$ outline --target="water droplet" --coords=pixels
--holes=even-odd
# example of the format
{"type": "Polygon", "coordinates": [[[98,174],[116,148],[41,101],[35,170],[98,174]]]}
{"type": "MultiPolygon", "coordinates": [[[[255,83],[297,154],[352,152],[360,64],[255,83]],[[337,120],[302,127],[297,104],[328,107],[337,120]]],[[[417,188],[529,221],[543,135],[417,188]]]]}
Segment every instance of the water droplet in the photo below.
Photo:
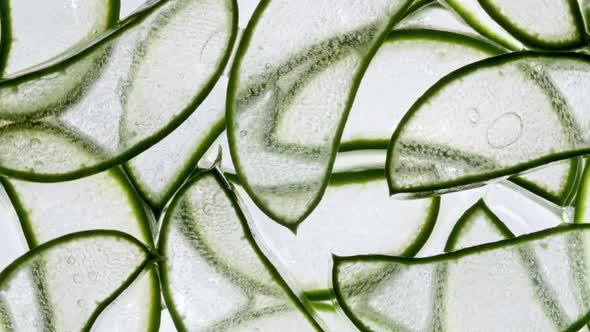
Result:
{"type": "Polygon", "coordinates": [[[74,283],[79,284],[83,283],[83,279],[82,275],[78,274],[75,274],[73,277],[73,279],[74,283]]]}
{"type": "Polygon", "coordinates": [[[77,306],[81,308],[87,307],[86,306],[86,301],[83,299],[78,299],[76,302],[77,306]]]}
{"type": "Polygon", "coordinates": [[[475,108],[470,108],[468,111],[468,118],[471,123],[474,124],[478,123],[480,119],[480,115],[478,110],[475,108]]]}
{"type": "Polygon", "coordinates": [[[518,140],[522,134],[523,125],[522,124],[522,120],[518,114],[511,112],[502,115],[495,119],[487,129],[487,139],[488,143],[492,148],[499,149],[505,148],[518,140]]]}
{"type": "Polygon", "coordinates": [[[35,148],[39,146],[41,144],[41,140],[37,138],[32,138],[29,143],[29,144],[31,148],[35,148]]]}
{"type": "Polygon", "coordinates": [[[272,65],[270,63],[266,63],[265,66],[266,69],[271,69],[272,67],[272,65]]]}
{"type": "Polygon", "coordinates": [[[73,265],[75,263],[75,259],[74,257],[70,255],[70,257],[69,255],[66,259],[66,261],[69,265],[73,265]]]}
{"type": "Polygon", "coordinates": [[[180,75],[179,73],[179,77],[182,79],[183,79],[185,78],[185,74],[181,73],[180,75]]]}
{"type": "Polygon", "coordinates": [[[247,130],[241,130],[240,132],[240,136],[242,137],[246,137],[248,134],[247,130]]]}

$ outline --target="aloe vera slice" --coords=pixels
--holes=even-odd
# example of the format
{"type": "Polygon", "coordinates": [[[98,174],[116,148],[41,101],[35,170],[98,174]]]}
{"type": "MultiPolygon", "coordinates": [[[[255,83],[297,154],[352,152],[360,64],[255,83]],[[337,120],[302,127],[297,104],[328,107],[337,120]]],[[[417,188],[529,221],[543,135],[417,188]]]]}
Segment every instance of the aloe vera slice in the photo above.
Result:
{"type": "Polygon", "coordinates": [[[557,50],[570,49],[584,46],[588,40],[585,32],[583,19],[578,4],[576,0],[557,0],[540,3],[535,1],[485,0],[477,0],[483,9],[504,28],[526,45],[537,48],[557,50]]]}
{"type": "Polygon", "coordinates": [[[135,185],[149,204],[157,210],[161,210],[166,203],[187,177],[194,169],[197,163],[225,128],[225,101],[227,82],[226,77],[221,77],[209,95],[194,113],[174,131],[158,143],[125,164],[127,170],[135,185]]]}
{"type": "Polygon", "coordinates": [[[576,87],[590,78],[590,57],[579,54],[561,54],[549,56],[544,54],[524,52],[487,59],[460,69],[443,78],[423,95],[412,107],[400,123],[393,135],[388,153],[387,168],[390,191],[394,193],[418,193],[422,194],[454,190],[477,186],[488,180],[520,172],[556,161],[583,154],[588,150],[585,107],[588,97],[576,87]]]}
{"type": "Polygon", "coordinates": [[[50,0],[41,1],[31,0],[6,0],[0,7],[0,21],[2,33],[2,45],[0,52],[0,74],[7,76],[52,59],[76,47],[92,40],[111,26],[117,21],[119,13],[119,0],[92,0],[88,1],[50,0]]]}
{"type": "MultiPolygon", "coordinates": [[[[72,56],[57,60],[42,69],[0,82],[0,100],[20,106],[18,100],[29,97],[31,91],[26,88],[27,84],[55,84],[72,66],[91,57],[98,52],[110,52],[98,76],[75,103],[68,103],[48,113],[43,109],[35,109],[26,117],[41,116],[42,120],[35,122],[36,126],[60,127],[72,139],[68,142],[50,136],[40,142],[34,158],[28,161],[19,155],[23,152],[9,145],[12,141],[11,135],[31,135],[19,132],[22,127],[31,127],[30,123],[21,119],[0,129],[0,148],[3,152],[0,168],[7,174],[28,180],[53,181],[77,178],[96,173],[133,156],[152,145],[179,125],[207,95],[220,75],[229,56],[229,50],[236,34],[237,16],[235,3],[231,0],[217,1],[161,1],[148,2],[144,8],[129,17],[90,46],[77,52],[72,56]],[[95,159],[79,160],[61,152],[81,145],[93,146],[89,154],[95,159]]],[[[21,107],[3,112],[22,111],[21,107]]],[[[43,100],[43,96],[36,96],[35,100],[43,100]]]]}
{"type": "Polygon", "coordinates": [[[251,234],[233,193],[219,171],[214,169],[197,174],[182,187],[173,199],[164,216],[158,246],[164,259],[160,267],[164,297],[178,331],[227,330],[248,330],[248,325],[267,326],[269,330],[288,328],[295,331],[320,329],[274,268],[263,255],[251,234]]]}
{"type": "Polygon", "coordinates": [[[465,212],[457,222],[449,237],[445,247],[445,252],[450,252],[486,243],[494,242],[514,237],[514,235],[508,228],[489,208],[482,199],[465,212]]]}
{"type": "Polygon", "coordinates": [[[335,257],[334,275],[335,289],[338,299],[359,326],[374,331],[390,330],[387,326],[400,326],[410,331],[437,328],[454,331],[468,331],[480,329],[484,325],[491,330],[548,331],[579,329],[584,325],[590,310],[588,299],[583,297],[576,284],[588,284],[588,270],[577,270],[574,266],[586,266],[588,262],[582,253],[586,251],[590,229],[587,225],[570,225],[556,228],[508,240],[477,246],[438,256],[414,259],[378,256],[335,257]],[[343,289],[338,286],[345,285],[367,269],[387,269],[392,272],[381,277],[380,282],[364,289],[343,289]],[[523,252],[534,253],[538,259],[537,270],[523,260],[523,252]],[[575,247],[569,245],[573,236],[580,239],[575,247]],[[557,310],[547,311],[548,306],[557,310]]]}
{"type": "Polygon", "coordinates": [[[7,325],[16,331],[73,331],[88,330],[101,311],[134,280],[148,262],[151,256],[145,246],[129,235],[120,232],[103,230],[76,233],[64,236],[41,245],[16,260],[0,274],[0,300],[4,305],[6,316],[10,318],[9,323],[2,324],[5,331],[11,330],[7,325]],[[40,311],[38,288],[33,275],[44,277],[46,287],[43,297],[48,308],[52,308],[52,319],[48,321],[43,318],[46,313],[40,311]],[[86,276],[93,280],[86,280],[86,276]]]}
{"type": "MultiPolygon", "coordinates": [[[[141,201],[122,171],[116,167],[107,171],[85,178],[73,181],[60,183],[36,183],[17,180],[3,180],[4,185],[17,212],[30,248],[66,234],[82,231],[98,229],[107,229],[121,231],[133,236],[149,246],[153,246],[150,225],[141,201]],[[68,209],[63,208],[63,202],[68,202],[68,209]]],[[[131,289],[127,290],[100,316],[99,325],[93,326],[93,331],[136,331],[157,330],[159,318],[160,301],[158,280],[155,269],[151,270],[134,282],[131,289]]],[[[79,281],[93,282],[90,276],[80,276],[79,281]]],[[[44,309],[50,312],[52,308],[44,309]]]]}
{"type": "Polygon", "coordinates": [[[481,6],[477,0],[444,0],[444,3],[453,9],[458,15],[462,17],[465,22],[482,35],[499,44],[511,50],[520,50],[524,48],[521,42],[505,30],[492,18],[488,14],[481,6]]]}
{"type": "Polygon", "coordinates": [[[262,1],[245,31],[231,74],[228,92],[227,115],[228,135],[233,161],[247,191],[261,209],[279,223],[293,229],[309,214],[318,203],[327,184],[341,132],[361,76],[377,48],[411,2],[403,0],[382,0],[366,2],[344,1],[321,2],[307,0],[292,2],[262,1]],[[290,187],[291,179],[298,179],[306,185],[296,188],[290,187]],[[302,34],[301,26],[309,29],[302,34]]]}

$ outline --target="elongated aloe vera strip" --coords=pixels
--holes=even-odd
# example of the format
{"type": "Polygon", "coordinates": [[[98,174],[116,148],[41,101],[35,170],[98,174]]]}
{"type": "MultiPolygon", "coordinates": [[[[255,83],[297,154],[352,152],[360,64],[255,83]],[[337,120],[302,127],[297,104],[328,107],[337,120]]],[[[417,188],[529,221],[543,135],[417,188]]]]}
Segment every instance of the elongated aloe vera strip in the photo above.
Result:
{"type": "MultiPolygon", "coordinates": [[[[0,102],[15,106],[10,108],[0,106],[0,115],[23,111],[18,101],[29,97],[36,89],[28,89],[29,85],[53,85],[64,77],[62,73],[99,52],[109,52],[98,76],[75,103],[67,103],[49,112],[44,109],[34,109],[0,129],[0,149],[3,153],[0,168],[4,174],[29,180],[54,181],[77,178],[98,172],[139,153],[155,143],[179,125],[207,95],[220,75],[229,56],[229,51],[236,34],[237,20],[236,4],[233,0],[181,1],[151,1],[141,10],[132,15],[87,48],[78,51],[72,56],[57,60],[43,68],[0,82],[0,102]],[[32,134],[20,130],[41,124],[54,130],[23,158],[21,150],[11,146],[16,135],[23,139],[32,134]],[[78,159],[63,152],[78,149],[80,145],[93,146],[89,153],[94,158],[78,159]],[[23,118],[43,117],[32,125],[23,118]],[[55,131],[65,132],[69,140],[62,139],[55,131]]],[[[43,100],[44,96],[37,94],[35,100],[43,100]]]]}
{"type": "Polygon", "coordinates": [[[160,266],[164,297],[178,331],[231,330],[248,330],[248,326],[267,326],[269,330],[287,329],[295,331],[320,329],[312,319],[275,269],[263,255],[251,234],[233,193],[217,168],[197,174],[182,187],[170,204],[164,217],[158,246],[165,259],[160,266]]]}
{"type": "Polygon", "coordinates": [[[9,320],[3,324],[3,331],[9,331],[8,324],[16,331],[74,331],[89,330],[101,311],[134,280],[148,262],[151,256],[145,246],[129,235],[120,232],[103,230],[76,233],[64,236],[41,245],[16,260],[0,274],[0,302],[4,303],[5,315],[9,320]],[[39,301],[40,296],[46,301],[45,305],[53,310],[51,320],[44,320],[45,312],[40,312],[39,301]],[[32,276],[43,276],[46,287],[43,294],[39,294],[38,280],[32,276]],[[94,280],[88,282],[87,277],[94,280]]]}
{"type": "Polygon", "coordinates": [[[318,203],[327,184],[341,132],[362,74],[376,50],[410,2],[405,0],[382,0],[366,2],[346,1],[265,1],[261,2],[245,32],[232,69],[228,91],[227,115],[228,135],[233,161],[247,191],[261,209],[279,223],[294,230],[318,203]],[[294,189],[289,185],[294,178],[306,185],[294,189]]]}
{"type": "Polygon", "coordinates": [[[587,43],[588,39],[585,33],[584,24],[577,0],[553,0],[540,3],[533,0],[514,1],[508,0],[477,0],[483,9],[504,28],[526,45],[537,48],[543,49],[560,50],[581,47],[587,43]]]}
{"type": "Polygon", "coordinates": [[[519,50],[525,47],[516,38],[506,31],[488,15],[484,9],[479,4],[478,0],[444,0],[444,2],[456,12],[467,23],[475,30],[484,36],[511,50],[519,50]]]}
{"type": "Polygon", "coordinates": [[[446,76],[425,93],[412,107],[402,120],[393,135],[388,153],[387,170],[391,193],[418,193],[422,194],[455,190],[481,185],[485,181],[530,169],[588,152],[587,117],[585,110],[589,97],[577,87],[590,79],[590,57],[579,54],[562,54],[549,56],[541,53],[523,52],[496,57],[466,66],[446,76]]]}
{"type": "MultiPolygon", "coordinates": [[[[252,218],[250,226],[255,237],[267,251],[268,258],[282,271],[288,274],[296,287],[302,290],[302,298],[315,304],[324,303],[334,310],[332,286],[330,278],[330,272],[332,268],[331,254],[352,255],[361,253],[390,254],[412,256],[419,250],[431,232],[438,214],[439,198],[405,201],[388,198],[383,168],[368,170],[333,174],[321,202],[299,229],[296,235],[276,223],[259,210],[246,193],[235,176],[228,176],[252,218]]],[[[330,319],[325,312],[315,307],[311,307],[329,329],[341,331],[348,321],[344,316],[330,319]]]]}
{"type": "MultiPolygon", "coordinates": [[[[30,248],[66,234],[82,231],[98,229],[107,229],[121,231],[133,236],[149,246],[154,246],[149,223],[141,201],[121,170],[115,168],[96,175],[74,181],[59,183],[37,183],[14,180],[6,180],[2,181],[18,214],[26,238],[30,248]],[[67,209],[63,207],[64,202],[68,203],[67,209]]],[[[130,290],[125,291],[101,316],[97,325],[93,326],[93,331],[152,331],[158,329],[160,305],[160,291],[156,271],[152,269],[135,282],[130,290]]],[[[79,276],[78,281],[92,283],[94,278],[90,276],[79,276]]],[[[53,308],[46,308],[45,311],[52,312],[53,308]]]]}
{"type": "Polygon", "coordinates": [[[496,242],[502,240],[515,237],[514,235],[508,228],[489,208],[482,199],[465,212],[457,222],[450,234],[445,247],[445,252],[450,252],[486,243],[496,242]]]}
{"type": "Polygon", "coordinates": [[[480,329],[483,325],[492,330],[547,331],[576,330],[584,326],[590,311],[590,302],[575,284],[587,285],[589,281],[588,271],[577,267],[587,266],[588,261],[582,253],[588,250],[587,245],[590,235],[590,228],[586,225],[571,225],[556,228],[508,240],[477,246],[438,256],[414,259],[379,256],[360,256],[344,258],[335,257],[334,279],[338,299],[359,326],[371,331],[383,331],[392,326],[400,326],[410,331],[434,328],[452,331],[470,331],[480,329]],[[338,287],[356,278],[358,273],[370,269],[386,269],[391,272],[369,288],[346,289],[338,287]],[[527,254],[536,255],[537,259],[532,261],[522,260],[527,254]],[[570,246],[572,239],[577,239],[576,246],[570,246]]]}
{"type": "Polygon", "coordinates": [[[119,15],[119,0],[92,0],[88,1],[74,0],[47,0],[43,1],[29,0],[4,0],[0,6],[0,28],[2,32],[1,36],[0,59],[0,75],[8,76],[20,71],[52,59],[80,45],[90,41],[115,23],[119,15]]]}

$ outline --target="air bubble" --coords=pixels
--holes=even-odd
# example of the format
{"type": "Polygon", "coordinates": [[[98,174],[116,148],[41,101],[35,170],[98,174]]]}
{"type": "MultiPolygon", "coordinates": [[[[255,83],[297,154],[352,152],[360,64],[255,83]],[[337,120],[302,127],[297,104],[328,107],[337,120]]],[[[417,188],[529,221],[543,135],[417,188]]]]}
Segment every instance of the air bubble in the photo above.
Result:
{"type": "Polygon", "coordinates": [[[83,283],[83,279],[82,275],[78,274],[75,274],[73,277],[73,279],[74,283],[79,284],[83,283]]]}
{"type": "Polygon", "coordinates": [[[29,144],[31,148],[35,148],[39,146],[41,144],[41,140],[37,138],[32,138],[29,143],[29,144]]]}
{"type": "Polygon", "coordinates": [[[240,132],[240,136],[242,137],[246,137],[248,134],[247,130],[241,130],[240,132]]]}
{"type": "Polygon", "coordinates": [[[502,149],[516,142],[521,137],[523,128],[522,121],[519,115],[513,112],[505,113],[494,120],[487,130],[487,141],[490,146],[495,149],[502,149]]]}
{"type": "Polygon", "coordinates": [[[469,121],[473,124],[477,124],[478,123],[480,119],[480,115],[478,110],[475,108],[470,108],[468,111],[468,117],[469,121]]]}
{"type": "Polygon", "coordinates": [[[98,274],[96,272],[92,271],[88,273],[88,279],[92,281],[96,281],[98,278],[98,274]]]}
{"type": "Polygon", "coordinates": [[[272,65],[270,63],[266,63],[265,66],[266,69],[271,69],[272,67],[272,65]]]}
{"type": "Polygon", "coordinates": [[[75,258],[73,256],[69,256],[66,258],[66,262],[70,265],[73,265],[75,262],[75,258]]]}
{"type": "Polygon", "coordinates": [[[83,299],[78,299],[76,302],[77,306],[81,308],[85,308],[86,306],[86,301],[83,299]]]}

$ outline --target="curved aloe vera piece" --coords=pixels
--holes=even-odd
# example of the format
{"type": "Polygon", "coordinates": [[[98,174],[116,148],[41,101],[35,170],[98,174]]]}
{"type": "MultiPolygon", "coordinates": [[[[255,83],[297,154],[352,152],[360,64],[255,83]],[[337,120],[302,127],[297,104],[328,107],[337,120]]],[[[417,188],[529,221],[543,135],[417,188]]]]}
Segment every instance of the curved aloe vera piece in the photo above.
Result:
{"type": "Polygon", "coordinates": [[[457,222],[450,234],[445,247],[445,252],[450,252],[474,246],[498,241],[514,237],[514,235],[508,228],[489,208],[483,200],[480,200],[466,211],[457,222]]]}
{"type": "Polygon", "coordinates": [[[583,20],[577,0],[553,0],[540,3],[533,0],[512,1],[508,0],[477,0],[483,9],[505,29],[525,44],[535,48],[557,50],[570,49],[584,46],[588,41],[585,31],[583,20]]]}
{"type": "Polygon", "coordinates": [[[578,88],[579,84],[590,83],[590,57],[579,54],[558,54],[550,56],[538,53],[524,52],[499,56],[466,66],[446,76],[425,93],[412,107],[402,120],[394,133],[388,150],[387,171],[391,193],[410,193],[422,195],[455,190],[478,186],[486,181],[524,171],[552,162],[587,153],[589,147],[586,108],[589,97],[578,88]]]}
{"type": "MultiPolygon", "coordinates": [[[[93,176],[69,182],[45,184],[13,180],[2,180],[19,217],[26,238],[30,248],[66,234],[82,231],[98,229],[107,229],[121,231],[133,236],[149,246],[153,246],[150,226],[141,201],[120,169],[115,168],[93,176]],[[64,209],[63,202],[68,202],[68,207],[64,209]]],[[[136,331],[157,330],[160,311],[160,293],[156,271],[152,269],[133,284],[131,289],[122,294],[101,316],[97,325],[93,326],[93,331],[113,331],[111,323],[126,331],[136,331]]],[[[90,276],[81,276],[79,280],[93,281],[90,276]]],[[[40,280],[40,287],[46,291],[52,291],[43,286],[44,281],[40,280]]],[[[53,308],[45,308],[46,312],[51,312],[53,308]]]]}
{"type": "Polygon", "coordinates": [[[516,330],[548,331],[577,330],[584,325],[590,312],[590,303],[576,285],[582,284],[587,286],[590,277],[586,269],[579,270],[578,266],[587,266],[588,262],[584,255],[590,235],[590,228],[586,225],[571,225],[556,228],[508,240],[477,246],[438,256],[414,259],[380,256],[360,256],[344,258],[336,257],[333,278],[338,299],[360,328],[373,331],[391,330],[392,326],[411,331],[415,330],[436,329],[455,331],[473,331],[485,326],[497,331],[516,330]],[[389,273],[368,288],[340,288],[368,269],[388,269],[389,273]],[[572,238],[577,238],[576,246],[570,246],[572,238]],[[527,261],[528,255],[535,255],[537,259],[527,261]]]}
{"type": "Polygon", "coordinates": [[[164,259],[160,267],[164,297],[178,331],[231,330],[248,330],[248,326],[267,326],[269,330],[277,330],[286,327],[295,331],[320,329],[312,319],[275,269],[263,255],[253,238],[233,193],[219,171],[214,169],[197,174],[183,186],[173,199],[164,216],[158,247],[164,259]]]}
{"type": "Polygon", "coordinates": [[[521,42],[505,30],[492,18],[485,11],[478,2],[478,0],[441,0],[453,9],[458,15],[462,17],[465,22],[482,35],[499,44],[511,50],[519,50],[524,48],[521,42]]]}
{"type": "MultiPolygon", "coordinates": [[[[32,109],[25,118],[43,117],[38,121],[32,123],[21,118],[0,128],[0,149],[3,155],[0,166],[3,173],[14,177],[45,182],[77,178],[96,173],[139,153],[155,143],[179,125],[207,95],[220,75],[229,56],[229,49],[235,38],[237,23],[236,5],[233,0],[215,1],[165,1],[152,1],[89,46],[69,57],[57,59],[43,68],[0,82],[0,103],[19,105],[18,101],[33,93],[26,87],[40,84],[55,85],[71,67],[99,52],[109,52],[98,76],[75,103],[67,103],[49,112],[45,109],[32,109]],[[35,146],[24,154],[15,140],[25,140],[35,146]],[[29,128],[45,127],[43,139],[35,140],[36,133],[27,132],[29,128]],[[85,158],[78,159],[78,155],[71,156],[64,150],[78,150],[87,149],[85,158]]],[[[7,109],[0,106],[0,115],[24,111],[20,108],[7,109]]],[[[37,95],[35,100],[44,100],[42,95],[37,95]]]]}
{"type": "MultiPolygon", "coordinates": [[[[0,23],[1,35],[0,58],[0,76],[10,76],[15,73],[36,65],[50,60],[78,46],[90,41],[115,23],[119,15],[119,0],[92,0],[88,1],[52,0],[39,1],[35,0],[4,0],[0,5],[0,23]]],[[[72,81],[77,79],[71,76],[72,81]]]]}
{"type": "Polygon", "coordinates": [[[152,257],[145,246],[131,236],[121,232],[101,230],[70,234],[45,243],[17,259],[0,274],[0,301],[4,307],[1,327],[6,331],[88,331],[101,311],[129,285],[143,269],[152,257]],[[43,292],[39,292],[38,281],[35,277],[43,277],[46,288],[43,292]],[[46,313],[40,303],[52,309],[51,317],[46,317],[46,313]]]}
{"type": "Polygon", "coordinates": [[[209,95],[194,113],[174,131],[158,143],[126,163],[125,167],[135,185],[149,204],[157,210],[161,210],[186,178],[194,169],[197,163],[225,128],[225,102],[227,83],[227,79],[222,76],[209,95]]]}
{"type": "Polygon", "coordinates": [[[230,77],[228,92],[227,115],[228,135],[233,161],[246,190],[260,208],[277,222],[294,230],[319,202],[328,181],[342,129],[362,74],[376,50],[410,2],[405,0],[381,0],[366,2],[357,2],[352,0],[320,2],[312,0],[296,1],[272,1],[264,0],[258,7],[244,34],[230,77]],[[292,179],[300,181],[303,186],[292,186],[292,179]],[[307,27],[305,33],[300,27],[307,27]]]}

